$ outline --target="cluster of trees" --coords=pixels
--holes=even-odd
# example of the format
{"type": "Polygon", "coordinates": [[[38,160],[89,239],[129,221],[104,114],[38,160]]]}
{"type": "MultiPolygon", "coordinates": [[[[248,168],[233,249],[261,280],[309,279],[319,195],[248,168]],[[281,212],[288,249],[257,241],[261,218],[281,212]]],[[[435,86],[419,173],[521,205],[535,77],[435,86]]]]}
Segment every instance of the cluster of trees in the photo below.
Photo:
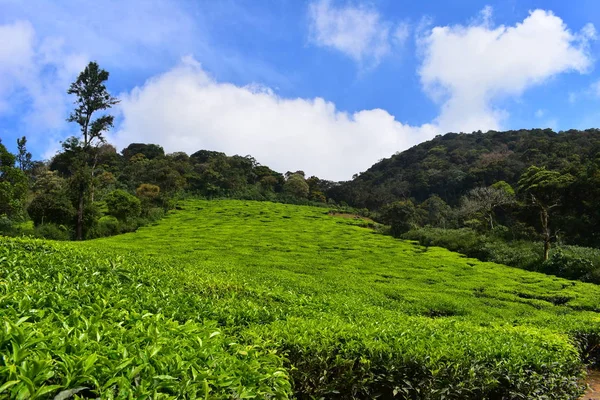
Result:
{"type": "Polygon", "coordinates": [[[550,130],[533,130],[460,134],[451,133],[421,144],[379,162],[350,181],[333,187],[327,194],[337,201],[343,200],[355,207],[381,210],[383,220],[393,224],[396,234],[421,225],[448,228],[470,227],[481,232],[507,230],[512,238],[541,239],[544,243],[546,258],[552,241],[600,248],[600,210],[597,206],[600,195],[600,130],[572,131],[556,133],[550,130]]]}
{"type": "Polygon", "coordinates": [[[25,137],[18,139],[18,154],[12,154],[0,143],[0,233],[9,234],[33,233],[40,236],[58,239],[74,238],[78,240],[134,230],[139,226],[158,219],[182,196],[219,197],[231,197],[299,203],[326,202],[325,193],[334,183],[314,177],[306,177],[303,171],[280,173],[260,164],[251,156],[228,156],[221,152],[201,150],[189,155],[183,152],[167,154],[161,146],[154,144],[132,143],[120,152],[105,140],[105,134],[112,127],[114,118],[107,111],[119,102],[104,86],[110,74],[92,61],[70,86],[67,92],[75,97],[75,108],[67,120],[79,126],[81,135],[64,140],[62,150],[49,161],[34,161],[27,150],[25,137]]]}

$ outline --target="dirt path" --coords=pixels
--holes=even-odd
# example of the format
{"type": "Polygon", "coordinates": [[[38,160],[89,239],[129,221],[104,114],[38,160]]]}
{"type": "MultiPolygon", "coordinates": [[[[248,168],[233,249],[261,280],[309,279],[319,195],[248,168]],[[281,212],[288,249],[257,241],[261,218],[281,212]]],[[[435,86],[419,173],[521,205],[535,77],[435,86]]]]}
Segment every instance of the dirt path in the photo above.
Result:
{"type": "Polygon", "coordinates": [[[589,387],[583,397],[581,397],[581,400],[600,400],[600,371],[588,371],[587,383],[589,387]]]}

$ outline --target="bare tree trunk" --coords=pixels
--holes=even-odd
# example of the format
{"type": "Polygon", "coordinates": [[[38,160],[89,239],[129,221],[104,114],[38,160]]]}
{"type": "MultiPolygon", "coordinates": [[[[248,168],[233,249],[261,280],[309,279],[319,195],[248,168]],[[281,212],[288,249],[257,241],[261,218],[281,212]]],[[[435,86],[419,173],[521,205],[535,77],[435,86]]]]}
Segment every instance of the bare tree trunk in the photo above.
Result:
{"type": "Polygon", "coordinates": [[[90,200],[92,204],[94,201],[94,193],[95,189],[94,182],[95,169],[97,165],[98,156],[95,152],[94,159],[94,160],[91,171],[90,191],[90,200]]]}
{"type": "Polygon", "coordinates": [[[77,215],[76,230],[76,240],[83,240],[83,223],[84,205],[84,201],[85,191],[84,186],[80,185],[78,196],[79,196],[78,203],[77,215]]]}
{"type": "Polygon", "coordinates": [[[551,234],[548,222],[548,211],[546,208],[542,208],[540,212],[540,216],[542,227],[544,243],[544,254],[543,259],[544,261],[548,260],[549,256],[551,236],[551,234]]]}
{"type": "Polygon", "coordinates": [[[549,256],[550,246],[550,240],[545,238],[544,241],[544,256],[543,260],[545,261],[548,260],[549,256]]]}

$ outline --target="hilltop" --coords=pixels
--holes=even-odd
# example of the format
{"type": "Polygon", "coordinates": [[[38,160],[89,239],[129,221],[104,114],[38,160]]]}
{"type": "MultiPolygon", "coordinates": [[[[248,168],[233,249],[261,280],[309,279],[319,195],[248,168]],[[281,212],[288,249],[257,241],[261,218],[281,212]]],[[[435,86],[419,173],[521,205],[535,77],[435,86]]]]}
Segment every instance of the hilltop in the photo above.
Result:
{"type": "Polygon", "coordinates": [[[365,171],[359,174],[330,193],[334,198],[345,201],[355,206],[376,209],[395,200],[412,197],[417,202],[423,202],[432,195],[437,195],[452,205],[456,205],[463,194],[478,186],[488,186],[498,181],[505,181],[515,187],[521,174],[531,165],[570,172],[575,175],[598,162],[597,156],[600,152],[600,129],[589,129],[584,131],[572,130],[557,133],[549,129],[518,130],[463,133],[447,133],[381,160],[365,171]]]}

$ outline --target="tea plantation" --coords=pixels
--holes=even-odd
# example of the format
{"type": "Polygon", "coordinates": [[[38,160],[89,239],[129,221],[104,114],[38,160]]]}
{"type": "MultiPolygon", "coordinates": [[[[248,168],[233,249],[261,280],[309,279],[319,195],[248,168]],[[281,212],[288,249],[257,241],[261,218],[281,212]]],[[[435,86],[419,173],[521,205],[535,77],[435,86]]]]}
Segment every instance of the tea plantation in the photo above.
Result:
{"type": "Polygon", "coordinates": [[[470,259],[440,248],[427,248],[376,233],[361,220],[330,215],[322,208],[230,200],[226,201],[187,201],[158,224],[129,234],[80,243],[43,242],[38,240],[0,238],[0,398],[155,398],[254,398],[547,399],[576,399],[581,394],[585,365],[600,362],[600,287],[470,259]]]}

